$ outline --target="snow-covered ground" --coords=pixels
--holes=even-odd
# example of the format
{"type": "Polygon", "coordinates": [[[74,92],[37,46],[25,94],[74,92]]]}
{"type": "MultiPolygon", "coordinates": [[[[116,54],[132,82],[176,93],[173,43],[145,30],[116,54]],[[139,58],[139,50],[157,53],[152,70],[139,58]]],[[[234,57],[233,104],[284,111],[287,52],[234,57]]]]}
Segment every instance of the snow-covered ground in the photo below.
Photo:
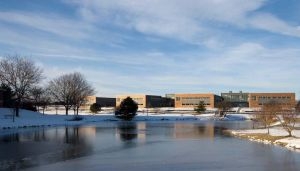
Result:
{"type": "MultiPolygon", "coordinates": [[[[276,140],[273,142],[265,140],[258,139],[252,138],[254,137],[249,136],[249,140],[253,141],[262,142],[266,144],[271,144],[271,143],[280,145],[294,150],[298,152],[300,152],[300,130],[293,130],[292,133],[293,137],[288,137],[287,138],[288,134],[282,127],[278,126],[270,128],[270,135],[276,137],[282,136],[282,137],[286,136],[287,137],[276,140]]],[[[233,135],[241,137],[242,136],[254,134],[267,134],[267,129],[252,129],[250,130],[231,130],[231,132],[233,135]]]]}
{"type": "MultiPolygon", "coordinates": [[[[12,115],[13,112],[12,109],[0,108],[0,129],[17,128],[27,127],[42,126],[70,125],[79,124],[84,124],[93,122],[112,121],[117,121],[120,119],[115,118],[113,112],[102,112],[98,114],[84,113],[80,113],[80,115],[83,119],[79,121],[71,121],[74,116],[71,110],[69,115],[67,117],[64,113],[64,111],[60,110],[58,111],[58,115],[56,115],[56,111],[46,111],[44,115],[38,112],[34,112],[26,110],[20,110],[20,117],[15,117],[13,122],[13,117],[9,117],[6,115],[12,115]]],[[[184,121],[207,120],[222,120],[226,121],[239,120],[245,120],[250,118],[249,115],[243,114],[229,114],[225,117],[220,118],[215,116],[215,115],[210,113],[198,115],[186,114],[184,112],[176,114],[172,113],[159,114],[155,113],[151,113],[139,112],[133,120],[136,121],[184,121]]]]}
{"type": "MultiPolygon", "coordinates": [[[[12,114],[12,109],[0,108],[0,129],[25,128],[29,127],[50,126],[73,125],[80,125],[94,122],[113,121],[117,121],[121,119],[115,118],[113,112],[102,112],[96,115],[89,113],[80,113],[80,115],[83,119],[79,121],[71,121],[74,116],[73,113],[67,116],[63,114],[63,111],[59,111],[58,115],[54,114],[57,112],[53,111],[49,112],[49,111],[44,115],[38,112],[34,112],[26,110],[20,110],[20,117],[15,117],[13,122],[13,118],[6,116],[12,114]]],[[[143,113],[139,112],[133,120],[136,121],[190,121],[211,120],[234,121],[247,120],[252,118],[252,114],[227,114],[226,117],[217,117],[213,114],[210,113],[198,115],[186,114],[183,113],[179,114],[170,113],[172,114],[143,113]]],[[[278,144],[285,144],[286,148],[296,149],[300,149],[300,130],[295,130],[291,133],[296,137],[288,137],[277,140],[273,143],[278,144]]],[[[231,133],[236,136],[243,135],[258,133],[267,133],[267,129],[255,129],[251,130],[232,130],[231,133]]],[[[270,128],[270,135],[275,136],[286,136],[288,135],[280,126],[270,128]]],[[[272,143],[267,141],[262,141],[265,143],[272,143]]]]}

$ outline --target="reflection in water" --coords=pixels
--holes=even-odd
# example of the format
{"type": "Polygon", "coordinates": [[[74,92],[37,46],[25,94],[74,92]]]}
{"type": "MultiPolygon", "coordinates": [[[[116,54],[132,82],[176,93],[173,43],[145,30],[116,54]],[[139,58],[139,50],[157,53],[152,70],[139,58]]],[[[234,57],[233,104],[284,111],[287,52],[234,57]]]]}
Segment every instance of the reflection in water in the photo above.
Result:
{"type": "Polygon", "coordinates": [[[31,167],[31,166],[38,165],[41,163],[51,163],[55,162],[88,155],[93,152],[92,140],[96,138],[96,127],[67,127],[63,128],[48,129],[42,128],[33,130],[35,131],[26,132],[14,133],[2,136],[0,136],[0,170],[13,170],[31,167]]]}
{"type": "Polygon", "coordinates": [[[205,138],[209,138],[213,139],[215,135],[214,131],[215,131],[214,125],[210,123],[206,124],[205,126],[201,126],[194,124],[179,123],[175,123],[174,126],[174,135],[173,133],[174,138],[179,139],[186,139],[205,138]]]}
{"type": "Polygon", "coordinates": [[[163,171],[165,166],[171,168],[167,170],[199,170],[214,170],[212,167],[232,170],[236,166],[242,170],[299,170],[299,166],[300,156],[292,152],[275,147],[233,138],[224,138],[222,131],[227,128],[245,128],[247,123],[243,122],[233,123],[223,122],[187,123],[183,122],[167,123],[135,122],[112,122],[108,123],[102,123],[97,126],[52,128],[48,129],[44,128],[36,129],[26,132],[17,132],[0,136],[0,170],[16,170],[55,163],[63,165],[62,171],[66,163],[73,163],[71,169],[82,170],[81,166],[93,165],[96,170],[122,170],[124,169],[122,164],[127,163],[131,166],[139,166],[139,168],[130,170],[154,170],[155,165],[163,171]],[[104,166],[115,166],[120,169],[105,169],[104,166]],[[130,149],[131,158],[128,158],[128,153],[130,149]],[[130,165],[136,161],[138,161],[137,165],[130,165]],[[76,160],[71,160],[75,158],[79,158],[76,160]]]}
{"type": "Polygon", "coordinates": [[[140,141],[145,141],[146,137],[146,123],[142,122],[139,123],[135,122],[119,122],[116,129],[116,133],[117,139],[118,137],[121,141],[128,142],[133,141],[136,139],[138,139],[140,141]]]}
{"type": "Polygon", "coordinates": [[[116,135],[118,135],[121,140],[124,141],[128,141],[133,140],[137,138],[137,126],[135,122],[123,122],[119,123],[116,131],[116,135]]]}

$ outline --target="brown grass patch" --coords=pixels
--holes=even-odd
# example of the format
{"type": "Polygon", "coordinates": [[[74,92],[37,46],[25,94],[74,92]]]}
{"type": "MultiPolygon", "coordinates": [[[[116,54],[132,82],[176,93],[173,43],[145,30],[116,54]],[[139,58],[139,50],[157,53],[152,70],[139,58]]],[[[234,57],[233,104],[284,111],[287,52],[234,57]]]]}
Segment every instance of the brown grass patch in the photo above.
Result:
{"type": "Polygon", "coordinates": [[[268,134],[262,133],[238,133],[237,136],[242,138],[251,139],[263,141],[268,141],[272,143],[273,143],[277,140],[282,139],[288,137],[286,136],[272,136],[268,134]]]}

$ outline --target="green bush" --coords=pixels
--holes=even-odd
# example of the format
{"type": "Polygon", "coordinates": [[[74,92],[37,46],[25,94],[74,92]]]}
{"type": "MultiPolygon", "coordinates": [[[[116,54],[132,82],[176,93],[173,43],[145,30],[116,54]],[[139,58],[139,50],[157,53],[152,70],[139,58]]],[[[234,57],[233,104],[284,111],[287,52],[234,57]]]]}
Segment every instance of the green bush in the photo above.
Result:
{"type": "Polygon", "coordinates": [[[193,109],[199,114],[204,113],[202,112],[206,111],[206,109],[205,105],[203,101],[200,101],[198,105],[193,109]]]}
{"type": "Polygon", "coordinates": [[[126,120],[130,120],[134,117],[135,117],[138,107],[138,104],[129,97],[128,97],[122,101],[120,105],[121,106],[118,106],[115,112],[115,116],[122,119],[126,120]]]}
{"type": "Polygon", "coordinates": [[[93,103],[90,107],[90,111],[95,114],[99,112],[100,110],[101,112],[101,106],[99,104],[95,103],[93,103]]]}

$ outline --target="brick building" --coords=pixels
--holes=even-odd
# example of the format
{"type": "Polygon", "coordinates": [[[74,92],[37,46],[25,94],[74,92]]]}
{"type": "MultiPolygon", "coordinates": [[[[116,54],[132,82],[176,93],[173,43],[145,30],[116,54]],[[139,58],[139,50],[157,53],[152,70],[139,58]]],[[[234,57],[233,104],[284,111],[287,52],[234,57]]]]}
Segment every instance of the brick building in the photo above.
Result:
{"type": "Polygon", "coordinates": [[[138,105],[139,108],[146,108],[163,107],[170,107],[174,106],[174,101],[173,99],[160,96],[155,95],[137,94],[129,94],[125,95],[117,95],[116,98],[116,106],[119,106],[122,101],[126,98],[129,97],[133,99],[138,105]]]}
{"type": "Polygon", "coordinates": [[[116,103],[116,99],[114,98],[104,97],[88,96],[86,98],[86,102],[79,108],[82,110],[89,110],[91,105],[94,103],[96,103],[100,105],[102,107],[115,107],[116,103]]]}
{"type": "Polygon", "coordinates": [[[249,97],[248,99],[250,108],[258,108],[263,106],[263,104],[273,101],[281,104],[291,106],[295,106],[296,104],[295,93],[249,93],[249,97]]]}
{"type": "Polygon", "coordinates": [[[175,108],[192,108],[199,104],[201,100],[202,101],[203,101],[206,107],[213,108],[215,108],[216,103],[222,100],[221,96],[220,96],[213,94],[210,93],[206,94],[175,94],[175,108]]]}

